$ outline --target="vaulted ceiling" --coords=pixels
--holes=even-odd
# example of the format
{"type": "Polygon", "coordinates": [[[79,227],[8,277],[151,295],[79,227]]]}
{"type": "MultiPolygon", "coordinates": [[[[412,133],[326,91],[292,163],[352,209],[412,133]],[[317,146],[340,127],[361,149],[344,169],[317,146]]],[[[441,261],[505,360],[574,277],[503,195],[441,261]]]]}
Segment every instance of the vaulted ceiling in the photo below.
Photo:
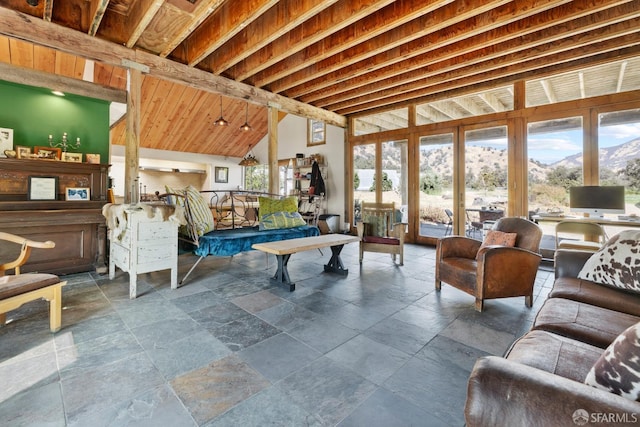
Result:
{"type": "MultiPolygon", "coordinates": [[[[47,0],[0,0],[0,61],[23,67],[90,81],[110,88],[125,89],[130,57],[148,68],[143,77],[141,111],[141,147],[234,156],[242,156],[267,133],[267,104],[286,112],[314,116],[343,126],[345,116],[357,116],[505,85],[526,78],[537,77],[640,55],[640,1],[588,0],[466,0],[47,0]],[[220,114],[220,94],[223,114],[232,124],[226,128],[215,128],[213,122],[220,114]],[[254,129],[249,133],[238,130],[246,114],[254,129]]],[[[124,121],[112,128],[112,141],[117,144],[124,144],[124,121]]]]}

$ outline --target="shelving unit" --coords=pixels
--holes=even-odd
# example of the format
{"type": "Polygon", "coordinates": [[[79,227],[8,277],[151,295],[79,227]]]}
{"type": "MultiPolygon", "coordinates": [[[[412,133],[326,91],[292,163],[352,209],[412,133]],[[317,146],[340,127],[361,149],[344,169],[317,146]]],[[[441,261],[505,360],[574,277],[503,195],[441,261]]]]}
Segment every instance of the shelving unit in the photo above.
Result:
{"type": "Polygon", "coordinates": [[[316,155],[307,157],[294,159],[293,170],[294,188],[294,192],[299,198],[299,212],[308,224],[317,225],[319,216],[324,213],[324,202],[327,198],[326,190],[328,177],[328,169],[322,156],[316,155]],[[323,179],[325,183],[325,194],[316,195],[309,195],[309,188],[311,180],[311,174],[314,161],[317,161],[323,179]]]}

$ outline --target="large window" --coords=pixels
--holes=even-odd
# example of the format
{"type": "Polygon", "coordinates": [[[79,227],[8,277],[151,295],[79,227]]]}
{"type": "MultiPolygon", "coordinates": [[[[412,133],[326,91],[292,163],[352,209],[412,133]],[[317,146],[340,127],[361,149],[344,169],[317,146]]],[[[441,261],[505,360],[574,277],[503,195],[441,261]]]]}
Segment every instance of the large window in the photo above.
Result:
{"type": "Polygon", "coordinates": [[[376,165],[376,144],[368,144],[366,145],[358,145],[353,148],[353,177],[354,199],[354,214],[353,218],[356,223],[361,220],[360,211],[361,201],[371,202],[375,202],[375,190],[374,181],[376,165]]]}
{"type": "Polygon", "coordinates": [[[600,185],[625,185],[625,215],[640,215],[640,109],[599,114],[598,120],[599,170],[600,185]]]}
{"type": "Polygon", "coordinates": [[[244,189],[248,191],[268,192],[268,165],[259,165],[257,166],[249,166],[244,168],[244,189]]]}
{"type": "Polygon", "coordinates": [[[582,117],[571,117],[566,118],[529,123],[527,131],[528,160],[528,177],[529,211],[533,213],[546,212],[568,213],[569,207],[569,187],[583,185],[583,140],[582,117]]]}
{"type": "Polygon", "coordinates": [[[382,202],[393,202],[398,213],[396,220],[407,223],[408,219],[407,216],[408,194],[407,168],[408,162],[408,145],[406,140],[385,142],[381,144],[382,154],[382,202]]]}
{"type": "Polygon", "coordinates": [[[482,239],[483,229],[497,219],[507,214],[508,184],[508,154],[507,125],[487,128],[469,130],[465,132],[465,199],[467,227],[467,234],[475,238],[482,239]]]}
{"type": "Polygon", "coordinates": [[[424,136],[420,138],[419,147],[419,235],[426,237],[440,237],[453,234],[453,172],[454,168],[453,157],[453,133],[441,134],[443,135],[424,136]]]}

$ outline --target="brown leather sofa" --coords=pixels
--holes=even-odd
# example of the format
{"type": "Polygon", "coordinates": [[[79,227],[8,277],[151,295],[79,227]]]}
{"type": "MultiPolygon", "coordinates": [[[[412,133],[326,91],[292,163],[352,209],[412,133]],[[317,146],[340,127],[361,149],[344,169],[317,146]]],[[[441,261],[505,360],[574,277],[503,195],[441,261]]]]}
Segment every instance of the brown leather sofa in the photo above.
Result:
{"type": "Polygon", "coordinates": [[[592,252],[570,250],[557,250],[555,261],[555,279],[553,288],[538,314],[531,330],[515,342],[504,357],[489,356],[478,359],[469,379],[465,415],[467,426],[552,426],[591,425],[598,422],[608,425],[637,425],[640,421],[640,403],[584,384],[588,372],[611,342],[628,327],[640,321],[640,295],[578,279],[576,276],[592,252]]]}

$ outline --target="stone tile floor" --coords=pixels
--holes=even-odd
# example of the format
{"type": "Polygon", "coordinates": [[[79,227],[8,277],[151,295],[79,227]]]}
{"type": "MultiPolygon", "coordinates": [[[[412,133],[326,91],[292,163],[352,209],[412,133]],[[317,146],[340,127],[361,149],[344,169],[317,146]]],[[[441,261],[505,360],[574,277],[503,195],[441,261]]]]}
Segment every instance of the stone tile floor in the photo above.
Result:
{"type": "MultiPolygon", "coordinates": [[[[288,267],[297,289],[292,293],[269,283],[276,266],[274,257],[253,251],[230,258],[207,257],[178,290],[170,289],[169,270],[138,276],[138,299],[128,299],[128,274],[118,271],[114,281],[91,272],[67,276],[68,284],[63,290],[63,327],[57,334],[49,333],[46,303],[30,303],[8,314],[8,324],[0,329],[0,425],[5,426],[307,426],[462,426],[467,379],[476,359],[487,354],[502,355],[514,340],[528,330],[551,286],[553,273],[549,268],[538,271],[533,310],[524,307],[524,298],[489,300],[483,313],[475,312],[473,298],[445,284],[440,294],[434,291],[434,248],[407,244],[404,267],[394,266],[389,255],[366,253],[363,267],[359,267],[356,243],[344,248],[341,258],[350,273],[345,277],[321,273],[330,253],[313,251],[293,255],[288,267]]],[[[181,278],[196,260],[193,255],[179,256],[181,278]]]]}

